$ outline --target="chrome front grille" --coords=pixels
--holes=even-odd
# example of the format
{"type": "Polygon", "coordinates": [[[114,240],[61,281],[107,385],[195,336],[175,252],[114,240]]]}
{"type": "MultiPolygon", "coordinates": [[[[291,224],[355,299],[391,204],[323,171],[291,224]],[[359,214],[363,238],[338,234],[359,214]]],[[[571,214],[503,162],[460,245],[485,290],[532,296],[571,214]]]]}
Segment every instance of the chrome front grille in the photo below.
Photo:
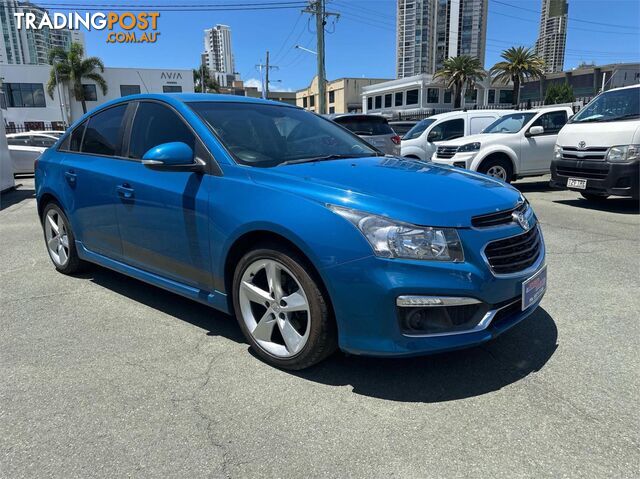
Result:
{"type": "Polygon", "coordinates": [[[569,160],[603,161],[604,161],[609,147],[588,147],[584,149],[579,149],[574,147],[562,146],[562,159],[569,160]]]}
{"type": "Polygon", "coordinates": [[[528,209],[528,204],[525,202],[521,202],[514,208],[508,210],[504,210],[496,212],[472,217],[472,226],[478,228],[491,227],[514,223],[513,213],[522,212],[524,215],[528,209]]]}
{"type": "Polygon", "coordinates": [[[438,158],[449,159],[453,157],[456,154],[458,147],[439,146],[436,151],[436,155],[438,158]]]}
{"type": "Polygon", "coordinates": [[[517,273],[525,270],[534,265],[540,257],[542,253],[542,240],[540,232],[537,226],[520,235],[491,242],[485,247],[484,253],[487,261],[492,270],[496,274],[508,274],[517,273]]]}

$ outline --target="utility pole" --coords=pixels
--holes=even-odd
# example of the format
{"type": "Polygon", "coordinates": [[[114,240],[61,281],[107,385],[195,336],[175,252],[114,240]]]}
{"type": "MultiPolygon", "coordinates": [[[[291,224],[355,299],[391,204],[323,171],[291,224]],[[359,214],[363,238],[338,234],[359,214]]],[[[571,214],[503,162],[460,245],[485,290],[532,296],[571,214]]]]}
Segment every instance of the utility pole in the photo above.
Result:
{"type": "Polygon", "coordinates": [[[262,99],[268,99],[269,85],[269,74],[270,70],[278,70],[279,68],[278,66],[270,65],[270,57],[268,49],[266,52],[266,60],[264,64],[257,64],[256,67],[261,75],[261,80],[263,81],[262,88],[262,99]],[[263,77],[263,69],[265,73],[263,77]]]}
{"type": "Polygon", "coordinates": [[[309,5],[302,13],[308,13],[315,16],[316,23],[317,45],[317,72],[319,97],[317,114],[326,114],[326,83],[325,60],[325,42],[324,37],[326,21],[327,17],[332,15],[339,19],[339,13],[327,12],[325,8],[325,0],[310,0],[309,5]]]}

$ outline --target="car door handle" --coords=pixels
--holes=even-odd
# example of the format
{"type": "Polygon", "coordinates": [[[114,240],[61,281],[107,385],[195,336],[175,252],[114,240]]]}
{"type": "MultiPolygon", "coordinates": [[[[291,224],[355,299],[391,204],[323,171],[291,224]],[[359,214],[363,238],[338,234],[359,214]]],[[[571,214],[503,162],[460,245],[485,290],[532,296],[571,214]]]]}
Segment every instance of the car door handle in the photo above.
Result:
{"type": "Polygon", "coordinates": [[[75,172],[76,171],[70,170],[64,173],[65,178],[69,184],[73,186],[74,185],[76,184],[77,176],[75,172]]]}
{"type": "Polygon", "coordinates": [[[125,183],[116,187],[116,190],[119,196],[123,199],[133,199],[134,195],[134,190],[135,189],[131,188],[129,184],[125,183]]]}

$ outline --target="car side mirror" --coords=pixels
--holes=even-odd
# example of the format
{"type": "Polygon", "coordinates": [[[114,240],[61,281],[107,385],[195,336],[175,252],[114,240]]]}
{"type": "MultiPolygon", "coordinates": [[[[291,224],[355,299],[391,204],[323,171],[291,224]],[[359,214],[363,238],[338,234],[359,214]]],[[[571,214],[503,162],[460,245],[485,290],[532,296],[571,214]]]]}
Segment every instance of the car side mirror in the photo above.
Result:
{"type": "Polygon", "coordinates": [[[204,162],[196,157],[194,160],[194,153],[191,147],[182,142],[170,142],[158,145],[150,149],[143,155],[142,164],[149,168],[154,169],[176,171],[202,171],[204,166],[204,162]]]}
{"type": "Polygon", "coordinates": [[[529,129],[526,136],[529,136],[527,137],[542,135],[544,132],[544,128],[541,126],[533,126],[529,128],[529,129]]]}
{"type": "Polygon", "coordinates": [[[434,131],[430,131],[427,136],[427,141],[430,142],[438,141],[439,140],[438,135],[438,133],[434,131]]]}

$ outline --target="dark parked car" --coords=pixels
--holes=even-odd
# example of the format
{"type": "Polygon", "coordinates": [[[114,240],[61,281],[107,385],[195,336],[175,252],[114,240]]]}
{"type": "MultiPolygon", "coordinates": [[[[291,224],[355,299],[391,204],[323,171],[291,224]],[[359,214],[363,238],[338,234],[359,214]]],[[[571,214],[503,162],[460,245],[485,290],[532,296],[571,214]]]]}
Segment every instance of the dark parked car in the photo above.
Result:
{"type": "Polygon", "coordinates": [[[401,137],[402,137],[412,128],[417,124],[417,121],[402,120],[393,121],[389,122],[389,124],[395,133],[401,137]]]}
{"type": "Polygon", "coordinates": [[[345,114],[332,117],[332,120],[348,129],[359,136],[372,145],[386,154],[395,155],[400,155],[400,148],[401,138],[390,126],[386,118],[378,115],[356,114],[345,114]]]}

